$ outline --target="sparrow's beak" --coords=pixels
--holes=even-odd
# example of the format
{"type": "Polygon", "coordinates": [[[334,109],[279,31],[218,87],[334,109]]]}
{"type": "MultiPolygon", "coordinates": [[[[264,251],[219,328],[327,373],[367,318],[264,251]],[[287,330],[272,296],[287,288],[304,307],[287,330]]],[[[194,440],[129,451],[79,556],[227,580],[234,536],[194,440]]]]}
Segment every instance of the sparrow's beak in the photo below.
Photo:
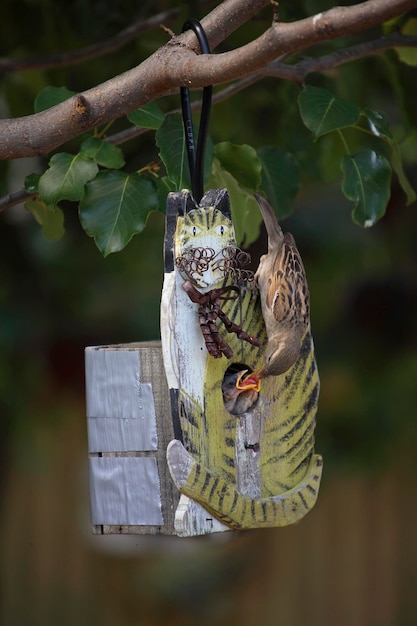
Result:
{"type": "Polygon", "coordinates": [[[236,388],[242,391],[247,391],[252,390],[257,392],[261,391],[260,390],[261,383],[258,377],[258,372],[252,372],[250,375],[243,379],[244,375],[246,374],[248,370],[243,370],[240,374],[237,379],[236,384],[236,388]]]}

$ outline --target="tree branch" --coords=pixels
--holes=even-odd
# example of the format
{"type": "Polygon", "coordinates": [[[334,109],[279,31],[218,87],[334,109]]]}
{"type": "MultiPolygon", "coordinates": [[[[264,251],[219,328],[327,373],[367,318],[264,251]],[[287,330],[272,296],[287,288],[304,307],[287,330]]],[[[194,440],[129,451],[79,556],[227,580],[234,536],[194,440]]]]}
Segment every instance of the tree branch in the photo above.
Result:
{"type": "MultiPolygon", "coordinates": [[[[213,95],[212,101],[213,105],[223,101],[262,79],[262,75],[252,75],[230,85],[213,95]]],[[[149,128],[132,126],[132,127],[114,134],[106,138],[106,141],[115,145],[120,145],[152,130],[149,128]]],[[[34,197],[38,194],[28,192],[23,189],[0,198],[0,213],[16,205],[23,203],[30,198],[34,197]]],[[[193,111],[201,108],[201,100],[195,100],[191,102],[191,108],[193,111]]],[[[181,108],[173,110],[169,113],[181,113],[181,108]]]]}
{"type": "Polygon", "coordinates": [[[275,23],[257,39],[234,51],[212,56],[201,55],[182,69],[179,62],[176,70],[182,79],[184,75],[192,87],[201,87],[208,83],[217,84],[230,81],[256,71],[269,63],[279,55],[299,52],[321,42],[348,35],[359,33],[378,25],[417,6],[417,0],[368,0],[357,5],[336,7],[308,18],[292,23],[275,23]]]}
{"type": "MultiPolygon", "coordinates": [[[[213,95],[212,101],[213,105],[223,101],[243,90],[267,76],[289,80],[302,84],[309,73],[324,72],[346,63],[352,62],[371,55],[377,55],[384,51],[397,47],[417,47],[417,36],[404,35],[400,33],[394,32],[379,39],[361,43],[320,57],[306,57],[296,63],[289,65],[281,61],[290,55],[283,55],[276,60],[252,74],[231,84],[213,95]]],[[[137,137],[149,131],[151,129],[133,126],[108,137],[107,141],[116,145],[120,145],[137,137]]],[[[201,100],[194,100],[191,104],[192,111],[201,109],[201,100]]],[[[180,113],[182,109],[178,108],[169,113],[180,113]]]]}
{"type": "Polygon", "coordinates": [[[147,19],[135,22],[106,41],[94,44],[75,50],[58,53],[53,55],[16,58],[0,58],[0,74],[26,70],[42,70],[73,65],[100,56],[104,55],[119,49],[135,38],[138,34],[159,26],[164,22],[170,21],[179,13],[179,9],[172,9],[160,13],[147,19]]]}
{"type": "Polygon", "coordinates": [[[384,51],[397,47],[417,47],[417,36],[405,35],[395,32],[375,40],[365,42],[324,55],[320,57],[307,57],[291,65],[276,61],[255,72],[260,76],[268,76],[290,80],[300,83],[304,82],[307,75],[313,72],[324,72],[332,69],[340,65],[358,60],[368,56],[377,55],[384,51]]]}
{"type": "Polygon", "coordinates": [[[8,194],[0,199],[0,214],[7,209],[24,202],[30,198],[35,196],[35,193],[29,193],[23,189],[9,194],[8,194]]]}
{"type": "MultiPolygon", "coordinates": [[[[196,52],[199,47],[194,33],[187,31],[159,50],[137,67],[65,101],[45,111],[25,117],[0,121],[0,159],[5,159],[44,155],[69,140],[88,130],[121,117],[152,100],[168,93],[175,87],[189,82],[176,76],[177,58],[183,57],[192,62],[197,58],[196,52]]],[[[242,24],[246,22],[261,9],[268,4],[270,0],[252,0],[243,4],[240,0],[227,0],[218,6],[202,21],[212,50],[242,24]]]]}
{"type": "MultiPolygon", "coordinates": [[[[356,5],[339,7],[290,24],[274,23],[260,37],[236,50],[216,55],[199,55],[194,52],[198,47],[194,33],[188,31],[172,40],[137,67],[94,88],[77,95],[50,109],[34,115],[0,122],[0,158],[4,159],[46,154],[67,141],[90,129],[118,118],[182,85],[197,88],[207,85],[228,82],[258,71],[276,59],[280,54],[299,52],[321,41],[361,32],[405,12],[417,6],[417,0],[369,0],[356,5]]],[[[250,0],[242,4],[241,0],[226,0],[212,11],[202,22],[212,49],[266,5],[269,0],[250,0]]]]}

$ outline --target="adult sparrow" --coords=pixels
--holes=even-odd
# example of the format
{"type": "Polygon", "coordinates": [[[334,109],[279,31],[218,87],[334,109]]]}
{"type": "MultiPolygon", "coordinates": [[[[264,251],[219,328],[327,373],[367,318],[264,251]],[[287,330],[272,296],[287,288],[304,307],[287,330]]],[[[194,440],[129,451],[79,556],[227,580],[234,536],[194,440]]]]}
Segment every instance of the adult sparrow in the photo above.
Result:
{"type": "Polygon", "coordinates": [[[290,233],[283,234],[271,205],[264,197],[255,194],[264,221],[268,236],[268,252],[261,257],[258,269],[255,274],[255,281],[260,293],[261,306],[268,340],[265,352],[265,365],[245,378],[241,377],[237,382],[238,389],[252,388],[259,380],[268,376],[275,376],[285,373],[298,359],[302,340],[309,323],[309,292],[304,267],[293,237],[290,233]]]}

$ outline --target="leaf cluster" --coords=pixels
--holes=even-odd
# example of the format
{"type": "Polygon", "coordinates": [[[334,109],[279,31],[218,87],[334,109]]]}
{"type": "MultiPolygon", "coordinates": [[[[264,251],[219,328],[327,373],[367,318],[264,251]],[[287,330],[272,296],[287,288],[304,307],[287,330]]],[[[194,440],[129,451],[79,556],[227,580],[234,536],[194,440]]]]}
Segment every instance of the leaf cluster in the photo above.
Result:
{"type": "MultiPolygon", "coordinates": [[[[62,211],[59,205],[64,200],[78,203],[80,222],[87,235],[91,236],[104,256],[122,250],[134,235],[142,232],[152,211],[165,211],[167,193],[191,187],[183,126],[180,116],[174,113],[166,114],[153,102],[127,115],[130,124],[154,131],[159,159],[132,173],[124,170],[125,160],[121,149],[105,139],[106,128],[83,137],[76,155],[64,152],[53,154],[48,168],[41,176],[29,175],[25,187],[33,196],[25,205],[42,227],[46,237],[57,240],[64,232],[62,211]]],[[[365,227],[371,226],[384,215],[390,196],[392,169],[396,174],[410,204],[417,197],[404,172],[400,149],[384,113],[367,108],[362,110],[354,103],[336,96],[322,87],[305,86],[298,96],[299,113],[304,124],[312,133],[314,140],[334,132],[342,143],[345,152],[340,163],[342,192],[353,204],[352,216],[355,223],[365,227]],[[381,150],[367,145],[354,153],[349,150],[347,135],[353,131],[380,142],[381,150]]],[[[238,243],[248,245],[258,237],[261,218],[253,194],[259,192],[267,196],[281,220],[291,214],[294,200],[300,187],[300,174],[296,156],[276,146],[264,146],[256,149],[248,144],[238,145],[226,141],[215,144],[209,139],[206,150],[204,176],[205,188],[228,188],[238,243]]],[[[39,94],[35,104],[36,110],[43,110],[73,95],[68,89],[50,87],[39,94]]]]}
{"type": "Polygon", "coordinates": [[[304,123],[311,131],[315,139],[332,132],[337,132],[346,150],[340,165],[343,174],[342,187],[343,194],[354,204],[352,216],[355,223],[365,227],[371,226],[384,215],[390,197],[392,169],[396,173],[400,184],[407,197],[407,204],[414,202],[416,195],[405,174],[399,146],[390,128],[387,116],[382,112],[366,108],[362,110],[354,103],[335,96],[326,89],[310,86],[303,89],[298,99],[301,117],[304,123]],[[382,150],[377,150],[367,147],[351,154],[344,132],[350,129],[355,130],[377,138],[389,148],[390,160],[385,156],[382,150]]]}

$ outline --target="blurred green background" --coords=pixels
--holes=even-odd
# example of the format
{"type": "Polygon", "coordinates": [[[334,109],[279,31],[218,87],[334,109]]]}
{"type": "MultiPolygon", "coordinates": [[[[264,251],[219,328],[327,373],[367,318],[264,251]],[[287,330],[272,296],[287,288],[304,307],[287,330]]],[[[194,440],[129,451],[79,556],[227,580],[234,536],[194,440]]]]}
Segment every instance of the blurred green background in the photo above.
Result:
{"type": "MultiPolygon", "coordinates": [[[[181,624],[237,624],[355,626],[410,626],[417,623],[417,489],[417,220],[416,205],[407,206],[395,179],[387,214],[373,229],[363,230],[351,222],[351,207],[341,194],[338,158],[341,146],[328,137],[314,143],[300,121],[296,105],[298,86],[269,78],[214,107],[210,129],[214,140],[263,146],[273,143],[297,154],[303,182],[293,214],[282,226],[294,234],[305,263],[312,300],[312,325],[322,386],[316,434],[316,450],[324,456],[324,476],[317,506],[299,525],[283,529],[230,533],[219,537],[188,539],[90,536],[89,524],[83,357],[84,346],[159,339],[159,303],[162,284],[163,213],[152,213],[144,235],[136,236],[123,252],[103,259],[94,244],[81,230],[75,206],[64,202],[66,234],[60,242],[47,242],[30,214],[20,205],[0,215],[0,567],[1,581],[0,622],[6,626],[181,624]]],[[[178,33],[186,16],[202,17],[214,4],[160,2],[102,1],[66,3],[54,0],[3,0],[0,30],[1,56],[30,56],[68,50],[106,39],[135,21],[174,6],[180,10],[176,19],[165,24],[178,33]]],[[[408,176],[416,188],[416,70],[396,63],[394,52],[338,68],[327,77],[313,76],[308,79],[360,104],[387,111],[399,137],[410,135],[405,151],[408,176]]],[[[0,102],[2,118],[31,114],[36,93],[49,84],[81,91],[133,66],[166,41],[166,34],[156,28],[141,35],[120,50],[97,60],[56,70],[12,72],[2,76],[0,102]]],[[[25,174],[45,168],[46,160],[0,163],[0,193],[21,189],[25,174]]],[[[151,133],[124,145],[128,167],[133,171],[158,156],[151,133]]],[[[330,7],[331,2],[301,0],[280,6],[281,19],[293,20],[330,7]]],[[[233,35],[222,49],[240,45],[268,27],[270,16],[268,11],[233,35]]],[[[178,96],[160,102],[165,111],[179,105],[178,96]]],[[[262,237],[251,251],[255,260],[266,244],[262,237]]],[[[316,53],[330,52],[342,42],[327,42],[316,53]]],[[[119,120],[111,132],[125,127],[119,120]]]]}

